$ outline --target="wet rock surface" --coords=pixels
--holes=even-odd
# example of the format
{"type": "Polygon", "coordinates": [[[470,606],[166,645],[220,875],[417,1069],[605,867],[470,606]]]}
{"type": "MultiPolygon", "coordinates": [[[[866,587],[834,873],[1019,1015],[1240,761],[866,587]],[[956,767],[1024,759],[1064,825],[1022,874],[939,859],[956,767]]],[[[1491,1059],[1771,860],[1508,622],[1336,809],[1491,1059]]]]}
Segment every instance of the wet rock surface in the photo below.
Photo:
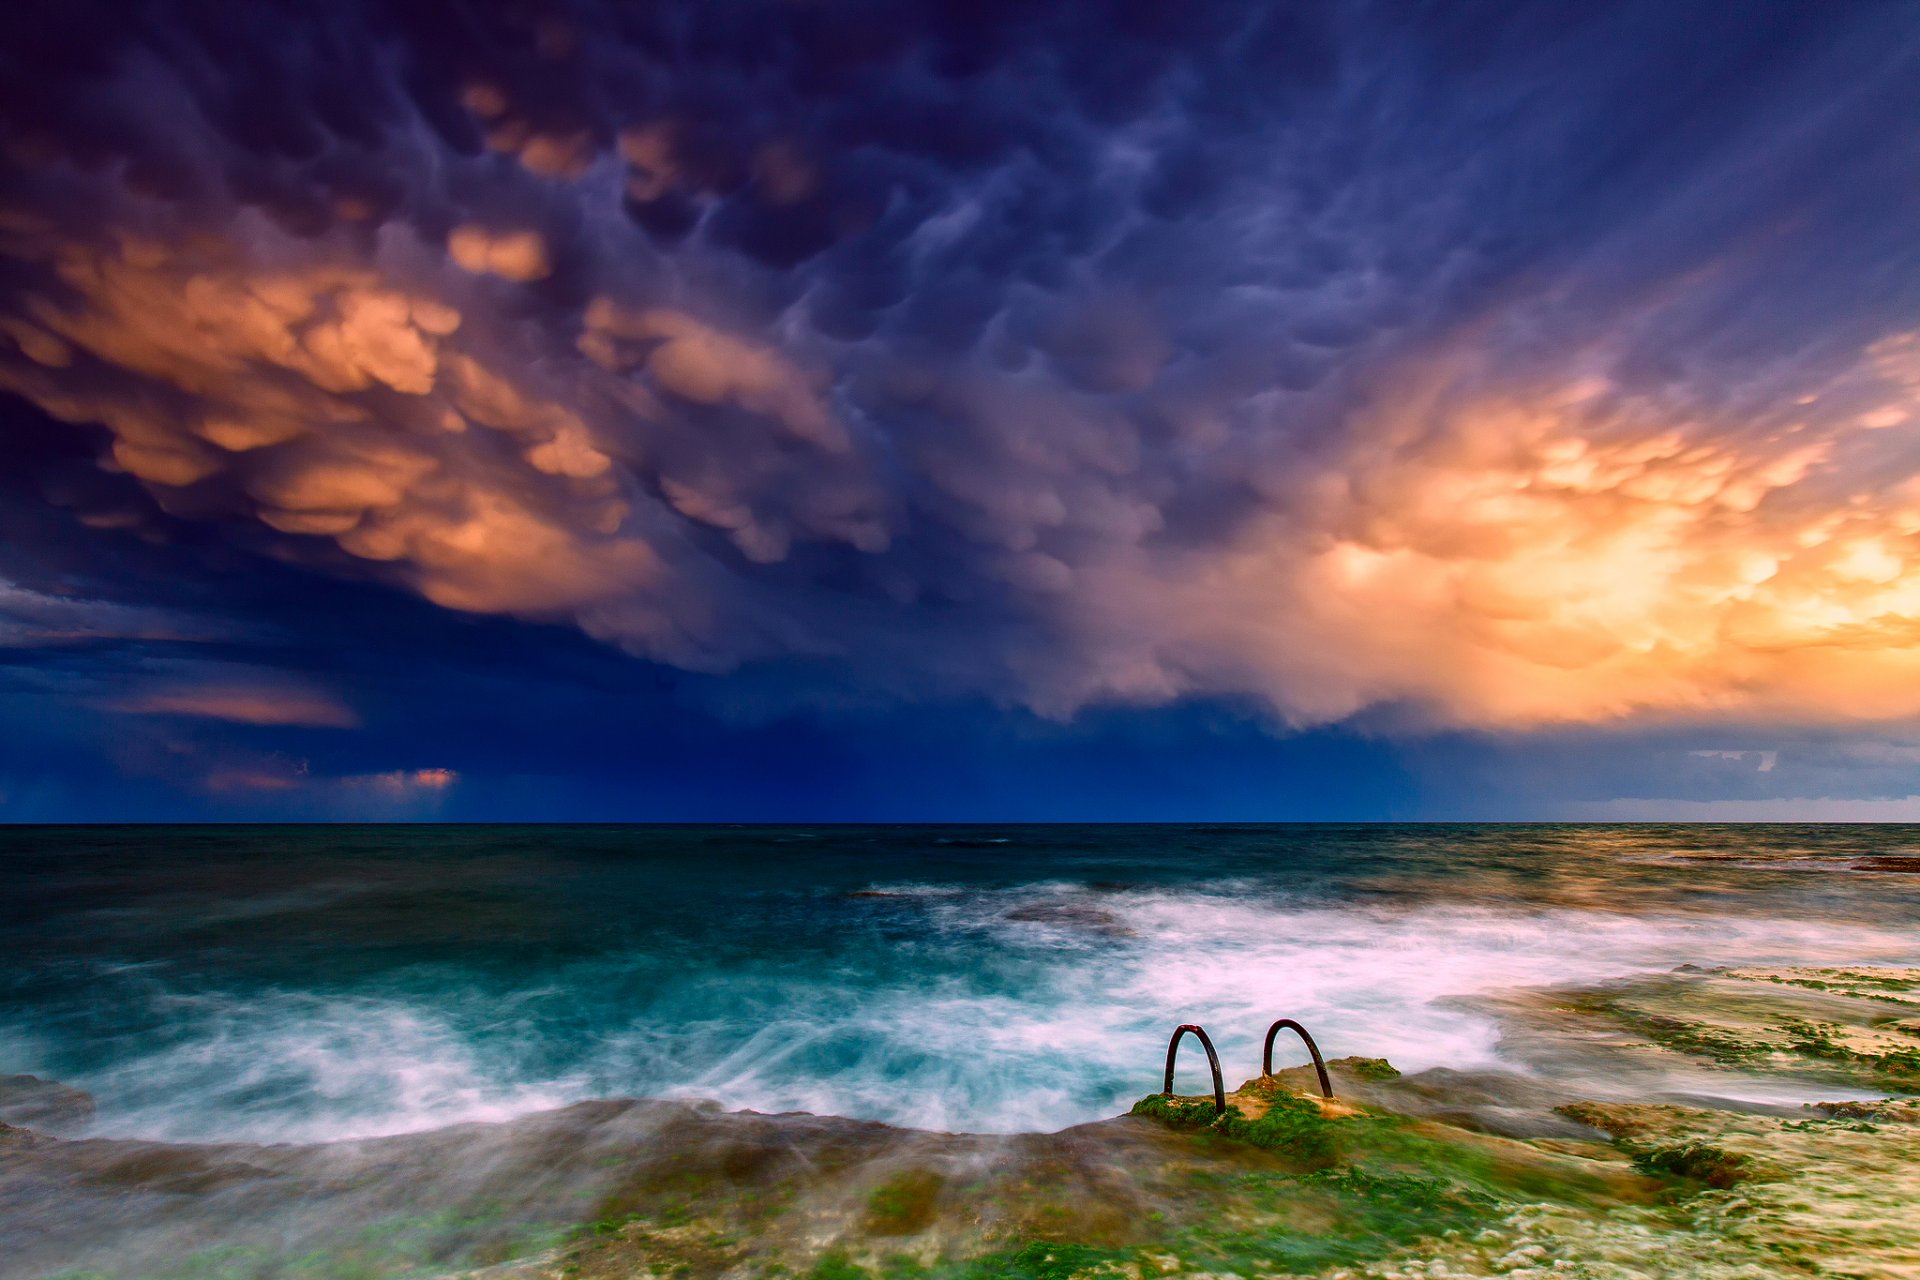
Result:
{"type": "Polygon", "coordinates": [[[0,1123],[35,1129],[47,1133],[60,1135],[81,1132],[92,1122],[95,1112],[95,1101],[87,1093],[56,1082],[29,1075],[0,1075],[0,1123]]]}
{"type": "Polygon", "coordinates": [[[1010,921],[1051,925],[1064,928],[1081,930],[1109,937],[1131,937],[1134,932],[1114,913],[1095,906],[1070,901],[1033,903],[1005,911],[1003,918],[1010,921]]]}
{"type": "Polygon", "coordinates": [[[1883,855],[1865,857],[1854,862],[1851,867],[1855,870],[1920,874],[1920,856],[1883,855]]]}
{"type": "Polygon", "coordinates": [[[14,1126],[0,1132],[0,1274],[218,1275],[245,1262],[248,1274],[334,1274],[291,1265],[317,1251],[339,1255],[339,1274],[405,1274],[422,1261],[493,1263],[571,1238],[600,1241],[644,1223],[664,1232],[694,1269],[717,1274],[750,1253],[807,1251],[815,1236],[913,1240],[921,1249],[993,1235],[1020,1237],[1058,1218],[1078,1237],[1107,1242],[1125,1238],[1129,1222],[1153,1212],[1137,1173],[1193,1156],[1184,1137],[1126,1118],[1045,1135],[956,1135],[913,1131],[834,1117],[724,1112],[712,1104],[621,1100],[590,1102],[497,1125],[470,1125],[386,1139],[318,1145],[170,1144],[101,1139],[63,1140],[14,1126]],[[689,1244],[680,1227],[720,1219],[741,1236],[733,1245],[689,1244]]]}
{"type": "MultiPolygon", "coordinates": [[[[1920,1274],[1920,1150],[1910,1089],[1881,1087],[1902,1077],[1919,970],[1699,969],[1513,998],[1507,1011],[1512,1042],[1548,1067],[1573,1049],[1618,1068],[1622,1087],[1598,1099],[1555,1075],[1433,1070],[1402,1075],[1378,1058],[1329,1062],[1337,1098],[1322,1101],[1307,1066],[1242,1083],[1221,1117],[1210,1098],[1144,1097],[1134,1114],[1049,1134],[975,1135],[922,1132],[833,1117],[726,1112],[709,1103],[623,1100],[591,1102],[498,1124],[327,1145],[173,1144],[57,1136],[15,1124],[0,1129],[0,1277],[103,1280],[342,1280],[464,1276],[497,1280],[1080,1280],[1321,1275],[1349,1280],[1447,1276],[1662,1278],[1920,1274]],[[1636,1070],[1677,1061],[1709,1078],[1786,1080],[1838,1091],[1816,1104],[1688,1105],[1635,1096],[1636,1070]]],[[[31,1095],[44,1103],[65,1096],[40,1080],[31,1095]]]]}

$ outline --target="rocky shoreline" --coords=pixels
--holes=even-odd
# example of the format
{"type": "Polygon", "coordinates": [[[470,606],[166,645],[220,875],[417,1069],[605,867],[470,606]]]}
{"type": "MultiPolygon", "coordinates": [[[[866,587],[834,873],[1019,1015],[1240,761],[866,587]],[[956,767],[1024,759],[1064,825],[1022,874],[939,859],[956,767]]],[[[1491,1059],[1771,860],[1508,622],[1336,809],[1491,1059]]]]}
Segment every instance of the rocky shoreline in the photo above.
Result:
{"type": "Polygon", "coordinates": [[[172,1144],[83,1137],[92,1103],[76,1090],[24,1077],[0,1078],[0,1278],[7,1280],[359,1280],[431,1276],[534,1280],[950,1280],[1480,1276],[1700,1277],[1920,1275],[1920,1016],[1920,969],[1699,969],[1691,967],[1586,989],[1521,993],[1496,1003],[1521,1074],[1433,1070],[1405,1076],[1377,1058],[1330,1062],[1337,1099],[1323,1103],[1304,1066],[1244,1083],[1219,1118],[1211,1100],[1146,1096],[1130,1115],[1041,1135],[940,1134],[828,1116],[726,1112],[714,1104],[628,1100],[590,1102],[505,1122],[371,1140],[312,1145],[172,1144]],[[1748,1098],[1754,1081],[1791,1085],[1819,1105],[1748,1098]],[[1659,1085],[1691,1080],[1687,1097],[1659,1085]]]}

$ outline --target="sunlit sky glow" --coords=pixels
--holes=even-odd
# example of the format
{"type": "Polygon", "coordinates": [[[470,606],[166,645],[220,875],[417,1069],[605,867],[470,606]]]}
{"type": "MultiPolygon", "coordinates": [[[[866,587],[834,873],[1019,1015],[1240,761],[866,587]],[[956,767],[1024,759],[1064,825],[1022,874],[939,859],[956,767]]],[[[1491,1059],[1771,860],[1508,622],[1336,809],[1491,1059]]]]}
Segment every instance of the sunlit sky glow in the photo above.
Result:
{"type": "Polygon", "coordinates": [[[130,5],[73,1],[0,15],[0,818],[811,818],[1920,817],[1920,18],[1899,4],[1525,3],[644,3],[130,5]]]}

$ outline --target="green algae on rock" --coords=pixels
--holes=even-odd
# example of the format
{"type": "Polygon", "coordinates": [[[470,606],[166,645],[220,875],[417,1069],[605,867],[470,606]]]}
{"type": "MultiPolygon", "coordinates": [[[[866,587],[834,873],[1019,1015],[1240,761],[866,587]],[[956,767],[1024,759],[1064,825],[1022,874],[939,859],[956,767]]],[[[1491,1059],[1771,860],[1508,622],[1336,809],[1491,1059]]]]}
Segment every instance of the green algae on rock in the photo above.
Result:
{"type": "Polygon", "coordinates": [[[1337,1152],[1340,1120],[1329,1118],[1317,1101],[1294,1094],[1268,1093],[1267,1105],[1250,1118],[1236,1100],[1258,1084],[1252,1081],[1231,1097],[1224,1113],[1215,1110],[1211,1099],[1186,1099],[1157,1094],[1145,1097],[1136,1103],[1129,1114],[1160,1120],[1178,1128],[1203,1131],[1257,1147],[1279,1151],[1302,1161],[1320,1163],[1331,1159],[1337,1152]]]}
{"type": "MultiPolygon", "coordinates": [[[[1823,1104],[1811,1119],[1659,1104],[1563,1100],[1548,1127],[1543,1086],[1443,1071],[1389,1075],[1356,1058],[1329,1063],[1341,1098],[1332,1106],[1311,1095],[1304,1068],[1244,1083],[1220,1114],[1211,1100],[1148,1095],[1127,1119],[1161,1134],[1113,1163],[1105,1193],[1131,1206],[1130,1219],[1091,1235],[1074,1226],[1071,1208],[1047,1215],[1048,1187],[1020,1180],[1030,1211],[1022,1220],[976,1213],[972,1230],[941,1229],[973,1204],[995,1204],[992,1172],[943,1201],[916,1252],[843,1233],[831,1247],[869,1280],[1067,1280],[1319,1276],[1340,1280],[1457,1276],[1536,1280],[1573,1275],[1599,1280],[1746,1280],[1826,1274],[1883,1278],[1920,1275],[1920,1232],[1909,1219],[1920,1198],[1920,1145],[1894,1130],[1920,1113],[1910,1100],[1823,1104]],[[1494,1120],[1527,1130],[1520,1138],[1487,1131],[1494,1120]]],[[[1615,1028],[1609,1052],[1677,1055],[1718,1068],[1863,1081],[1887,1070],[1881,1056],[1897,1053],[1883,1009],[1911,971],[1837,973],[1845,989],[1803,987],[1797,974],[1708,973],[1630,980],[1596,992],[1547,993],[1531,1012],[1536,1026],[1583,1038],[1596,1017],[1615,1028]],[[1795,1050],[1796,1018],[1848,1052],[1795,1050]],[[1827,1015],[1811,1019],[1808,999],[1827,1015]]],[[[601,1271],[585,1260],[575,1274],[595,1280],[672,1272],[631,1258],[601,1271]]],[[[1126,1120],[1069,1130],[1109,1142],[1126,1120]]]]}
{"type": "Polygon", "coordinates": [[[1650,1173],[1661,1173],[1697,1180],[1717,1189],[1727,1189],[1752,1176],[1752,1163],[1747,1156],[1718,1147],[1706,1142],[1693,1141],[1652,1148],[1634,1154],[1635,1167],[1650,1173]]]}
{"type": "Polygon", "coordinates": [[[1373,1058],[1353,1057],[1345,1060],[1350,1071],[1356,1076],[1364,1080],[1375,1081],[1386,1081],[1400,1078],[1402,1073],[1385,1058],[1373,1058]]]}
{"type": "MultiPolygon", "coordinates": [[[[594,1102],[515,1121],[331,1146],[188,1145],[62,1140],[14,1127],[0,1131],[0,1226],[12,1244],[0,1274],[73,1280],[383,1280],[430,1276],[501,1280],[1237,1280],[1481,1277],[1669,1280],[1920,1276],[1920,1151],[1913,1098],[1831,1102],[1784,1114],[1577,1097],[1543,1080],[1438,1069],[1404,1075],[1377,1058],[1330,1061],[1338,1098],[1323,1101],[1304,1066],[1243,1083],[1220,1114],[1211,1100],[1148,1095],[1128,1115],[1045,1135],[938,1134],[832,1117],[724,1112],[709,1103],[594,1102]],[[49,1239],[33,1209],[56,1200],[84,1237],[49,1239]],[[63,1255],[81,1262],[63,1274],[35,1261],[63,1255]]],[[[1699,972],[1630,979],[1582,991],[1537,993],[1508,1007],[1518,1032],[1561,1036],[1624,1062],[1681,1060],[1707,1069],[1859,1083],[1890,1078],[1912,1045],[1887,997],[1909,991],[1914,970],[1699,972]]]]}
{"type": "Polygon", "coordinates": [[[1628,1065],[1653,1061],[1649,1049],[1720,1068],[1843,1082],[1881,1090],[1920,1089],[1920,1052],[1897,1009],[1906,1002],[1891,992],[1908,992],[1920,983],[1920,969],[1889,969],[1883,978],[1862,969],[1688,969],[1512,1002],[1503,1012],[1517,1021],[1614,1035],[1614,1040],[1593,1046],[1599,1052],[1608,1046],[1628,1065]]]}

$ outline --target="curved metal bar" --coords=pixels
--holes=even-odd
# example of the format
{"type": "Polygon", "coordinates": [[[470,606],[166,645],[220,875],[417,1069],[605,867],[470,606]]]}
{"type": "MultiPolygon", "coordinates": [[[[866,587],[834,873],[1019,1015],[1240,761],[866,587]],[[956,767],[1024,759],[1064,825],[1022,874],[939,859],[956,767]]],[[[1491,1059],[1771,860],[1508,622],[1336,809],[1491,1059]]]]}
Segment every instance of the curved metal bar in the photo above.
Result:
{"type": "Polygon", "coordinates": [[[1303,1026],[1293,1019],[1283,1018],[1274,1022],[1267,1032],[1263,1052],[1262,1076],[1271,1076],[1273,1072],[1273,1048],[1276,1036],[1282,1028],[1292,1028],[1304,1042],[1311,1056],[1323,1097],[1330,1099],[1334,1097],[1329,1078],[1321,1053],[1313,1039],[1303,1026]]]}
{"type": "Polygon", "coordinates": [[[1169,1043],[1166,1059],[1163,1094],[1172,1096],[1177,1052],[1182,1038],[1190,1033],[1197,1037],[1207,1056],[1211,1071],[1214,1095],[1217,1111],[1223,1114],[1226,1110],[1225,1092],[1220,1064],[1215,1048],[1203,1027],[1192,1024],[1182,1024],[1175,1031],[1169,1043]]]}

